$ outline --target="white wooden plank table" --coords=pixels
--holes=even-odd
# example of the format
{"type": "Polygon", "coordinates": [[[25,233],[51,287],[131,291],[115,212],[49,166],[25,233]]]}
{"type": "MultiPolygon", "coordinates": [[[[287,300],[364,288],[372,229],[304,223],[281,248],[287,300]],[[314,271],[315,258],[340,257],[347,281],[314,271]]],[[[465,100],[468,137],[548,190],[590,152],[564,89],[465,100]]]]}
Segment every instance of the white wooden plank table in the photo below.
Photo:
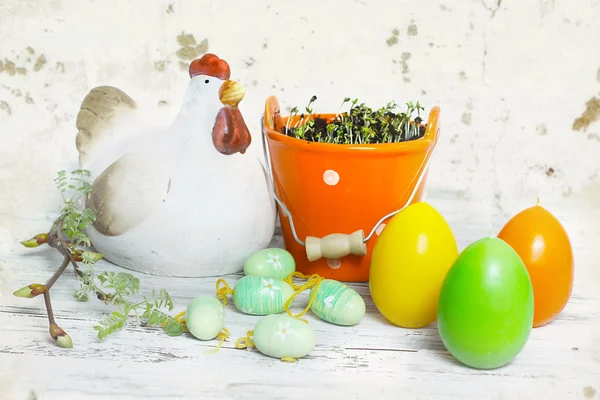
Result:
{"type": "MultiPolygon", "coordinates": [[[[93,327],[111,307],[93,299],[86,303],[78,303],[72,295],[79,285],[69,269],[51,290],[57,323],[73,337],[74,349],[58,348],[49,336],[43,298],[23,299],[12,296],[12,291],[34,282],[44,283],[62,261],[60,255],[50,248],[28,249],[10,243],[8,254],[0,254],[1,275],[0,338],[0,399],[132,399],[136,398],[243,399],[455,399],[600,399],[600,322],[600,270],[594,243],[599,243],[598,231],[585,235],[575,232],[576,275],[573,295],[563,313],[549,325],[533,330],[525,349],[509,364],[493,371],[475,370],[460,364],[445,350],[434,323],[423,329],[408,330],[391,325],[379,314],[372,301],[367,284],[351,284],[366,300],[367,314],[358,326],[342,327],[329,324],[308,313],[307,318],[317,334],[317,346],[311,354],[295,363],[286,363],[264,356],[257,351],[235,349],[235,340],[253,328],[259,317],[241,314],[230,302],[226,308],[226,326],[232,335],[217,354],[206,354],[218,341],[202,342],[189,336],[169,337],[159,329],[139,327],[132,322],[123,330],[100,342],[93,327]]],[[[458,194],[438,191],[426,199],[441,211],[453,228],[461,249],[488,232],[487,224],[479,221],[458,194]]],[[[156,277],[132,272],[141,279],[142,292],[166,288],[175,302],[174,313],[182,311],[197,294],[214,294],[216,278],[188,279],[156,277]]],[[[38,215],[30,219],[14,216],[10,223],[24,225],[34,234],[48,226],[53,216],[38,215]]],[[[120,270],[106,262],[100,261],[97,270],[120,270]]],[[[296,303],[295,310],[306,304],[307,296],[304,292],[296,303]]],[[[224,277],[232,287],[241,274],[224,277]]],[[[274,237],[272,246],[282,246],[280,233],[274,237]]],[[[498,231],[504,220],[495,218],[494,232],[498,231]]],[[[24,237],[6,237],[17,244],[24,237]]]]}

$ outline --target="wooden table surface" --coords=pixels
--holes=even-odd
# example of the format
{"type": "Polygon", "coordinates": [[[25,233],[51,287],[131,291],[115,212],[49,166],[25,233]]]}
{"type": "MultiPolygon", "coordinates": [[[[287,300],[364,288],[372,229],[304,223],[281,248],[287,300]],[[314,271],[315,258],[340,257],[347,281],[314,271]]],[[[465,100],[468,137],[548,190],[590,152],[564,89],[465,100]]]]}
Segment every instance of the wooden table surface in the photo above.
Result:
{"type": "MultiPolygon", "coordinates": [[[[42,297],[31,299],[16,298],[10,293],[23,286],[48,279],[60,263],[61,257],[50,248],[26,249],[10,243],[8,254],[0,255],[1,288],[0,327],[0,398],[12,400],[174,398],[206,399],[441,399],[445,398],[502,399],[600,399],[600,264],[597,249],[600,236],[575,233],[573,242],[576,261],[576,274],[573,294],[567,307],[551,324],[533,330],[525,349],[509,364],[493,371],[475,370],[460,364],[445,350],[434,323],[422,329],[404,329],[391,325],[379,314],[372,301],[367,284],[351,284],[366,300],[367,314],[358,325],[350,327],[335,326],[322,321],[309,313],[307,318],[317,334],[317,344],[311,354],[295,363],[285,363],[251,350],[235,349],[235,340],[253,328],[259,317],[241,314],[231,303],[226,307],[226,325],[232,336],[216,354],[206,354],[218,341],[202,342],[189,336],[169,337],[159,329],[139,327],[132,321],[120,332],[100,342],[93,327],[111,307],[93,299],[86,303],[76,302],[72,294],[79,286],[69,269],[53,288],[53,303],[58,324],[73,337],[74,349],[58,348],[48,335],[48,326],[42,297]]],[[[490,229],[476,218],[467,218],[468,209],[457,194],[437,192],[427,200],[439,209],[453,228],[461,250],[490,229]]],[[[141,280],[142,293],[165,287],[173,297],[176,312],[184,310],[190,300],[197,295],[214,293],[216,278],[190,279],[156,277],[135,273],[141,280]]],[[[33,218],[11,221],[31,229],[32,234],[49,227],[53,216],[39,215],[33,218]]],[[[100,261],[97,270],[120,270],[106,262],[100,261]]],[[[281,237],[278,232],[271,245],[282,246],[281,237]]],[[[240,276],[225,276],[232,287],[240,276]]],[[[296,307],[306,304],[307,296],[302,294],[296,307]]],[[[494,232],[498,232],[503,220],[495,219],[494,232]]],[[[564,222],[569,227],[569,213],[563,212],[564,222]]],[[[7,237],[18,244],[23,237],[7,237]]]]}

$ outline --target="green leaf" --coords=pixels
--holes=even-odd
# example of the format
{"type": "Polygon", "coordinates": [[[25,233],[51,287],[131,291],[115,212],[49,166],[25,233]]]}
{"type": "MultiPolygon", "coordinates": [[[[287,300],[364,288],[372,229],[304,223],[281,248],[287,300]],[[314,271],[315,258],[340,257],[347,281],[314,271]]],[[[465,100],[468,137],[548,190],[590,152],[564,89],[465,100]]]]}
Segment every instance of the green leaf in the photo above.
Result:
{"type": "Polygon", "coordinates": [[[155,326],[160,322],[158,322],[160,317],[159,313],[154,310],[150,310],[150,311],[147,316],[147,325],[150,326],[155,326]]]}
{"type": "Polygon", "coordinates": [[[148,318],[147,325],[150,326],[154,326],[161,325],[168,317],[163,313],[159,311],[155,310],[151,310],[147,318],[148,318]]]}
{"type": "Polygon", "coordinates": [[[150,316],[153,311],[151,307],[148,306],[142,315],[142,318],[147,320],[150,316]]]}
{"type": "Polygon", "coordinates": [[[87,208],[81,213],[82,217],[84,220],[93,221],[96,219],[96,215],[94,211],[88,208],[87,208]]]}
{"type": "Polygon", "coordinates": [[[130,273],[120,272],[114,276],[113,281],[114,288],[122,295],[131,295],[138,294],[140,289],[140,282],[139,278],[135,277],[130,273]]]}
{"type": "Polygon", "coordinates": [[[95,252],[87,251],[82,251],[81,254],[84,264],[93,264],[102,259],[103,258],[103,254],[95,252]]]}
{"type": "Polygon", "coordinates": [[[111,271],[106,271],[99,274],[98,273],[97,279],[101,282],[104,287],[109,288],[113,288],[112,284],[112,280],[115,273],[111,271]]]}
{"type": "Polygon", "coordinates": [[[81,302],[85,302],[89,301],[89,295],[88,297],[89,289],[87,286],[85,286],[81,288],[74,293],[74,297],[75,297],[77,301],[81,302]]]}
{"type": "Polygon", "coordinates": [[[163,328],[163,332],[164,331],[170,336],[179,336],[183,334],[183,327],[179,322],[174,319],[170,317],[169,317],[167,322],[163,328]]]}
{"type": "Polygon", "coordinates": [[[79,175],[83,176],[84,175],[89,177],[90,175],[90,171],[86,169],[77,169],[71,172],[72,175],[79,175]]]}
{"type": "Polygon", "coordinates": [[[94,329],[98,331],[98,338],[101,340],[112,334],[117,331],[122,329],[127,319],[127,314],[124,314],[118,311],[113,311],[110,315],[106,316],[104,320],[98,325],[94,326],[94,329]]]}
{"type": "Polygon", "coordinates": [[[166,305],[170,312],[174,307],[174,304],[169,294],[165,289],[161,289],[161,292],[164,297],[165,297],[166,305]]]}

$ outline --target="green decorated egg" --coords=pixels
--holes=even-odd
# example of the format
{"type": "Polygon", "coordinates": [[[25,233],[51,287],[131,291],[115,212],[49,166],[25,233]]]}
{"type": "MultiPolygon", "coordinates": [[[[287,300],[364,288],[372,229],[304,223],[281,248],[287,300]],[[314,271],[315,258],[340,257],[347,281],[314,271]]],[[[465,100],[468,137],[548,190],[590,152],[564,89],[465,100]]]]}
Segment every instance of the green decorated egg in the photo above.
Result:
{"type": "Polygon", "coordinates": [[[203,340],[212,340],[222,331],[224,323],[224,308],[221,302],[214,296],[197,296],[188,306],[186,312],[186,324],[189,331],[194,337],[203,340]]]}
{"type": "Polygon", "coordinates": [[[295,272],[296,267],[294,257],[287,251],[280,248],[268,248],[257,252],[250,256],[246,261],[244,265],[244,271],[245,275],[262,276],[267,276],[280,279],[285,279],[293,272],[295,272]]]}
{"type": "Polygon", "coordinates": [[[285,304],[292,295],[294,291],[292,287],[284,280],[270,277],[249,275],[242,278],[236,283],[233,292],[233,298],[235,306],[241,311],[246,314],[257,315],[264,315],[282,313],[285,309],[285,304]]]}
{"type": "Polygon", "coordinates": [[[299,319],[290,316],[286,314],[275,314],[261,318],[257,323],[253,331],[253,338],[256,348],[262,353],[268,356],[278,358],[286,357],[299,358],[305,356],[311,352],[316,344],[316,335],[313,329],[306,323],[299,319]]]}
{"type": "MultiPolygon", "coordinates": [[[[331,323],[338,325],[355,325],[364,317],[366,310],[365,303],[363,299],[356,291],[345,284],[335,280],[325,279],[320,283],[311,307],[312,312],[320,318],[331,323]]],[[[312,297],[315,288],[312,288],[310,295],[312,297]]]]}

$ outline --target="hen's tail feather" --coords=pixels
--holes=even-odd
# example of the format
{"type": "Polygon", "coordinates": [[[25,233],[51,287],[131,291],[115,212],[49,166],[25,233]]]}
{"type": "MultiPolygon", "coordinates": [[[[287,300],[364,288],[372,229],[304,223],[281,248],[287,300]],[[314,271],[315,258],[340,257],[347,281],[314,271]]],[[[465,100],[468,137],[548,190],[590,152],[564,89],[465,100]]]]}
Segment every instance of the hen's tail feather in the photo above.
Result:
{"type": "Polygon", "coordinates": [[[118,88],[109,86],[100,86],[92,89],[83,100],[76,121],[76,126],[78,130],[76,137],[76,145],[79,152],[79,160],[82,165],[86,162],[93,147],[104,137],[112,133],[116,120],[122,117],[130,115],[137,109],[137,105],[134,100],[118,88]]]}

